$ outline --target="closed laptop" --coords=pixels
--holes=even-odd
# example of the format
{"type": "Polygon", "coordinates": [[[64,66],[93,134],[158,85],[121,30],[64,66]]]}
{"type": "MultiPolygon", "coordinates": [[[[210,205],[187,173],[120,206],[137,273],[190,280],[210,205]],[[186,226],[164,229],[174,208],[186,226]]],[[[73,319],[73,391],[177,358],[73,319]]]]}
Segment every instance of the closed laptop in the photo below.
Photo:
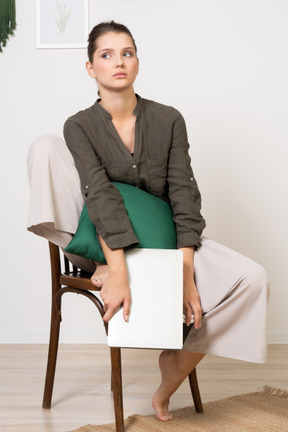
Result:
{"type": "Polygon", "coordinates": [[[125,252],[132,300],[128,323],[124,321],[122,308],[118,310],[109,322],[108,329],[108,346],[113,347],[168,349],[181,349],[183,344],[183,255],[181,250],[155,249],[142,249],[136,248],[125,252]]]}

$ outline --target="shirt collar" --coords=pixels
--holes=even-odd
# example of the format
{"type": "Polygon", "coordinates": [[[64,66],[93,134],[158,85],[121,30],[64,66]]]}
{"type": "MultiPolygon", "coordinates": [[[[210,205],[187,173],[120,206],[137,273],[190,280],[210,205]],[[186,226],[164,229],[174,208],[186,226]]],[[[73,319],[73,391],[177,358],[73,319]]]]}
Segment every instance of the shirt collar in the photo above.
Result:
{"type": "MultiPolygon", "coordinates": [[[[100,104],[101,98],[98,98],[94,105],[97,110],[98,111],[107,118],[111,120],[112,120],[112,117],[110,113],[104,108],[100,104]]],[[[137,94],[136,93],[137,100],[137,104],[134,110],[134,113],[138,119],[140,116],[142,112],[143,99],[137,94]]]]}

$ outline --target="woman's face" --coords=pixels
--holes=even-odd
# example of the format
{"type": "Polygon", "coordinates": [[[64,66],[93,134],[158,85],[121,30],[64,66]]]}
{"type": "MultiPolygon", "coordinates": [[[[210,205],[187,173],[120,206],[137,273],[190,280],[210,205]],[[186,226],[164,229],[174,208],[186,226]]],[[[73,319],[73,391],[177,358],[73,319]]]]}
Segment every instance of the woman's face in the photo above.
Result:
{"type": "Polygon", "coordinates": [[[129,35],[125,33],[108,32],[98,38],[96,42],[96,49],[93,56],[93,63],[87,62],[86,67],[89,74],[92,78],[96,78],[100,92],[104,89],[113,91],[126,89],[132,86],[138,73],[139,67],[139,63],[133,43],[129,35]]]}

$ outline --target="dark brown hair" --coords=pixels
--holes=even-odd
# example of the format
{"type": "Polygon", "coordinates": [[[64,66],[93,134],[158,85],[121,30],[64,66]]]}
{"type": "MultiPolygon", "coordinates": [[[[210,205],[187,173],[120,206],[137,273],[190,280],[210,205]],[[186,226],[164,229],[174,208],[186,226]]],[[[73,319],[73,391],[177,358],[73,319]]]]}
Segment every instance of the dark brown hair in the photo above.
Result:
{"type": "Polygon", "coordinates": [[[137,49],[135,41],[129,29],[125,25],[112,21],[108,22],[103,22],[95,26],[91,31],[88,38],[88,44],[87,51],[89,60],[92,64],[94,52],[96,51],[97,47],[96,43],[98,38],[103,35],[109,32],[122,33],[126,33],[131,39],[133,43],[136,52],[137,54],[137,49]]]}

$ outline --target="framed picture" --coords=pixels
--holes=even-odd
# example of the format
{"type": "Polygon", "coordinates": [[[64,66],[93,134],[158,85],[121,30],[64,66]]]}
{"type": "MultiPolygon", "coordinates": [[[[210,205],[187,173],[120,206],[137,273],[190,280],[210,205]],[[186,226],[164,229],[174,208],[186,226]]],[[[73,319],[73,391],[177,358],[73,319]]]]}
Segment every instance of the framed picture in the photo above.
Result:
{"type": "Polygon", "coordinates": [[[88,0],[36,0],[36,37],[37,41],[36,44],[37,48],[86,48],[88,35],[88,0]]]}

